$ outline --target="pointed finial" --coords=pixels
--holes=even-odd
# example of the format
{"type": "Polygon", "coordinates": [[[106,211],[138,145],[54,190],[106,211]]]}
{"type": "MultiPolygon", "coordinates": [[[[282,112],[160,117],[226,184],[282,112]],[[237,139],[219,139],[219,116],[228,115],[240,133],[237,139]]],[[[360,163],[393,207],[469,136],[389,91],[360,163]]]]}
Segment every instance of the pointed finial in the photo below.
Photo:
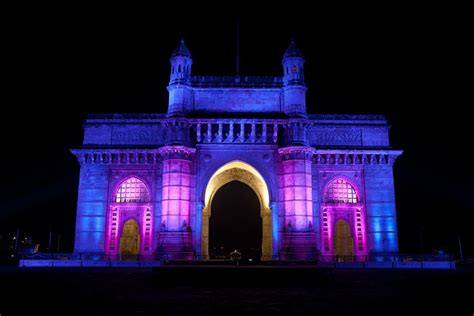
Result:
{"type": "Polygon", "coordinates": [[[292,38],[291,36],[289,45],[283,57],[283,59],[287,58],[294,57],[302,58],[303,56],[301,52],[297,47],[293,36],[292,38]]]}
{"type": "Polygon", "coordinates": [[[182,56],[191,58],[191,54],[189,50],[186,46],[184,42],[184,38],[181,38],[181,39],[178,46],[173,52],[172,57],[182,56]]]}

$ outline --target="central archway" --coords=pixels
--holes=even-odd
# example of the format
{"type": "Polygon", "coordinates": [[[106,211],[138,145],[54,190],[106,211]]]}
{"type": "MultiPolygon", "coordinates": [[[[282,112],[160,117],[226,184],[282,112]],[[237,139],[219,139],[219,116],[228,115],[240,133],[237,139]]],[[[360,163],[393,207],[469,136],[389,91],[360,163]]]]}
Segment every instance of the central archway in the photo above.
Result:
{"type": "Polygon", "coordinates": [[[205,260],[209,260],[209,221],[212,211],[211,207],[213,198],[218,190],[224,185],[232,181],[239,181],[249,186],[256,194],[260,203],[260,215],[262,219],[262,255],[261,260],[272,260],[272,218],[271,210],[269,206],[269,192],[265,181],[259,172],[255,168],[248,164],[241,161],[233,161],[224,165],[215,172],[210,179],[205,191],[204,206],[202,213],[202,255],[205,260]]]}
{"type": "Polygon", "coordinates": [[[256,194],[249,186],[239,181],[232,181],[222,186],[216,193],[211,204],[212,213],[210,217],[209,230],[209,246],[210,258],[224,258],[229,259],[230,253],[235,250],[241,252],[243,258],[255,260],[260,260],[262,255],[261,251],[262,243],[262,219],[260,215],[260,203],[256,194]]]}

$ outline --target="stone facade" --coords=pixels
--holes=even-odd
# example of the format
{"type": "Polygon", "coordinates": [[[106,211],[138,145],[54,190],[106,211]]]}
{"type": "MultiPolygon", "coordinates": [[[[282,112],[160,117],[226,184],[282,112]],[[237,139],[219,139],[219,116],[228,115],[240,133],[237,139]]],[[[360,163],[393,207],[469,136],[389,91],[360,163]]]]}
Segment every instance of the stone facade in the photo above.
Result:
{"type": "Polygon", "coordinates": [[[123,224],[132,219],[139,227],[140,255],[152,258],[207,259],[210,207],[213,196],[222,185],[234,180],[244,182],[255,191],[260,201],[263,227],[262,260],[309,260],[337,255],[349,255],[356,259],[369,253],[398,252],[395,202],[392,167],[401,151],[390,149],[389,128],[384,116],[307,114],[306,109],[303,56],[292,41],[282,61],[283,77],[216,77],[191,75],[192,57],[182,41],[171,57],[168,114],[101,114],[89,115],[84,126],[84,139],[82,147],[73,150],[81,165],[78,199],[75,252],[95,253],[120,259],[123,224]],[[340,227],[348,227],[344,234],[340,227]]]}

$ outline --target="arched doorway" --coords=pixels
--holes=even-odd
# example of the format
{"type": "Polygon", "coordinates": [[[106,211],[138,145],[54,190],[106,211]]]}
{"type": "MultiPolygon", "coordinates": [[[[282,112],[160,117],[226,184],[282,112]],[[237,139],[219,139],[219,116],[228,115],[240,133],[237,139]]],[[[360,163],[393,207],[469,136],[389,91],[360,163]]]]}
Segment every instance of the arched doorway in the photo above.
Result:
{"type": "Polygon", "coordinates": [[[111,200],[108,213],[105,249],[108,255],[112,258],[119,259],[119,258],[130,257],[130,252],[136,260],[138,254],[148,256],[152,254],[153,221],[153,207],[151,199],[151,191],[145,180],[136,176],[130,176],[121,179],[111,193],[111,200]],[[137,239],[138,246],[124,247],[131,242],[134,246],[137,239]],[[139,235],[135,236],[135,231],[139,235]],[[129,221],[133,220],[134,224],[129,221]]]}
{"type": "Polygon", "coordinates": [[[330,180],[323,191],[323,202],[321,212],[322,242],[322,253],[330,258],[337,256],[340,260],[344,259],[353,260],[363,259],[367,253],[366,240],[366,222],[365,218],[364,205],[361,199],[362,195],[359,188],[350,180],[345,177],[338,176],[330,180]]]}
{"type": "Polygon", "coordinates": [[[262,219],[260,215],[260,203],[256,194],[249,186],[242,182],[238,181],[231,181],[220,188],[215,195],[211,205],[212,213],[209,220],[209,250],[211,259],[225,259],[229,258],[229,254],[235,249],[241,253],[243,258],[255,260],[260,260],[262,253],[262,219]]]}
{"type": "Polygon", "coordinates": [[[135,220],[131,219],[124,223],[120,240],[120,254],[121,260],[131,260],[136,259],[139,253],[140,246],[139,233],[139,225],[135,220]]]}
{"type": "Polygon", "coordinates": [[[338,257],[343,261],[352,261],[352,256],[354,255],[353,242],[350,225],[344,220],[338,220],[335,225],[334,248],[334,255],[338,257]]]}
{"type": "Polygon", "coordinates": [[[272,260],[272,211],[269,206],[269,191],[265,181],[259,172],[250,165],[241,161],[233,161],[224,165],[215,172],[211,177],[205,190],[204,205],[202,212],[202,227],[201,250],[202,256],[205,260],[209,259],[209,222],[212,211],[212,202],[218,190],[227,183],[234,181],[239,181],[249,186],[254,191],[258,198],[260,207],[260,214],[262,222],[262,238],[261,249],[262,253],[261,260],[272,260]]]}

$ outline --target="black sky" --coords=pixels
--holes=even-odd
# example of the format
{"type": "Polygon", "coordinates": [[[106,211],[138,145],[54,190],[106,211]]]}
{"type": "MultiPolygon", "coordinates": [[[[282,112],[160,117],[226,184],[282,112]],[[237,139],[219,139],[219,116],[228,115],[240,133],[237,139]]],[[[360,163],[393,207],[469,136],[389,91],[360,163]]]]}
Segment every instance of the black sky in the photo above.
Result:
{"type": "Polygon", "coordinates": [[[468,41],[464,35],[467,23],[462,14],[463,9],[428,6],[402,6],[306,7],[265,8],[235,4],[235,9],[198,7],[156,8],[40,7],[16,8],[10,11],[3,41],[4,97],[1,129],[3,142],[1,158],[3,173],[0,190],[0,232],[11,233],[17,227],[29,232],[44,244],[49,226],[63,236],[65,251],[72,248],[79,166],[68,150],[81,144],[82,138],[82,122],[88,112],[165,112],[167,103],[166,86],[169,74],[169,55],[183,36],[194,58],[193,74],[223,75],[235,72],[236,20],[241,19],[241,73],[252,75],[281,75],[280,61],[290,37],[294,37],[306,58],[307,103],[309,112],[328,113],[378,113],[387,115],[392,126],[391,139],[393,147],[405,150],[395,166],[395,175],[400,246],[403,253],[420,251],[420,231],[423,230],[425,252],[437,248],[456,249],[456,235],[460,233],[467,252],[474,256],[471,224],[474,218],[474,194],[472,154],[466,152],[473,142],[469,127],[472,98],[462,99],[472,80],[459,79],[470,74],[465,58],[468,41]]]}

